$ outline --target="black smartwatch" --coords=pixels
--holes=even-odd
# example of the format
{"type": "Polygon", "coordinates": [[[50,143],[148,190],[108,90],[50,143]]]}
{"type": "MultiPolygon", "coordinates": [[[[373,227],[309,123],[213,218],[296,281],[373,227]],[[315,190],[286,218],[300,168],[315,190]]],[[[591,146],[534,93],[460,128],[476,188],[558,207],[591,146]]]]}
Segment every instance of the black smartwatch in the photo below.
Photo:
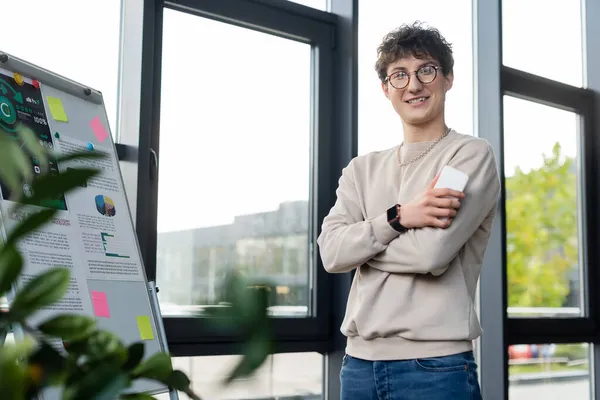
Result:
{"type": "Polygon", "coordinates": [[[393,229],[401,233],[407,231],[407,228],[403,226],[400,222],[400,217],[398,212],[400,207],[398,204],[393,206],[387,210],[387,218],[388,222],[393,229]]]}

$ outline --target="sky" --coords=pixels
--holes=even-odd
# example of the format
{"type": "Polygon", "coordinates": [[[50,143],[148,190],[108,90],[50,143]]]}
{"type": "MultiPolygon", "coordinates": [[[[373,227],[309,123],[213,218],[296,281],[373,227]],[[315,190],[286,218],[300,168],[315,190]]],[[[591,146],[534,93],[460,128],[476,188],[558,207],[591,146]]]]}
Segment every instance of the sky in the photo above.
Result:
{"type": "MultiPolygon", "coordinates": [[[[310,147],[310,49],[308,45],[174,11],[166,10],[164,20],[159,189],[159,232],[187,229],[231,223],[235,215],[275,210],[280,203],[309,199],[310,147]]],[[[115,135],[119,69],[120,0],[0,0],[0,9],[10,9],[18,3],[22,10],[37,10],[27,14],[28,27],[22,18],[5,18],[0,43],[1,50],[102,91],[112,129],[115,135]],[[50,26],[46,16],[57,10],[70,10],[55,15],[50,26]]],[[[455,61],[455,83],[447,98],[447,124],[461,133],[473,134],[473,49],[471,0],[417,2],[402,0],[369,0],[359,2],[359,154],[394,146],[402,142],[402,127],[389,102],[383,95],[374,68],[377,46],[385,33],[402,23],[418,20],[438,28],[453,45],[455,61]]],[[[542,0],[505,0],[503,8],[504,28],[504,64],[577,86],[582,86],[581,22],[578,2],[562,2],[560,7],[550,7],[542,0]],[[531,18],[543,10],[544,18],[531,18]],[[522,26],[531,26],[525,33],[522,26]],[[559,50],[560,58],[552,57],[559,50]]],[[[505,101],[505,167],[509,176],[517,165],[526,171],[541,165],[543,153],[549,154],[555,142],[560,142],[568,156],[577,156],[577,115],[512,98],[505,101]]],[[[327,0],[297,0],[312,7],[325,9],[327,0]]]]}

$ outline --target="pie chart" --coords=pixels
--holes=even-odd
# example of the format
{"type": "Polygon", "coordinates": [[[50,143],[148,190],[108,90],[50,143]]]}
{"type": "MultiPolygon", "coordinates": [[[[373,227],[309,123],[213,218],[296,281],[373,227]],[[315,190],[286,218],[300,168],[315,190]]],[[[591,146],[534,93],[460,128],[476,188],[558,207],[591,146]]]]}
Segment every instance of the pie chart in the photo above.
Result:
{"type": "Polygon", "coordinates": [[[95,203],[97,211],[101,214],[105,216],[111,217],[115,216],[116,212],[114,201],[109,197],[102,195],[97,195],[95,198],[95,203]]]}

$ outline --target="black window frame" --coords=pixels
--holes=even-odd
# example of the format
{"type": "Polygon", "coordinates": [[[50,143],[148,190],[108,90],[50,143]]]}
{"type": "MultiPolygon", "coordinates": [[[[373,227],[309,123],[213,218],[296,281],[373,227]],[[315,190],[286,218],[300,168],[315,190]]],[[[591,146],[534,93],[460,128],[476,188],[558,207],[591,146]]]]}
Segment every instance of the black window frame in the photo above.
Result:
{"type": "MultiPolygon", "coordinates": [[[[508,349],[510,345],[555,343],[560,344],[588,343],[594,346],[594,351],[590,353],[590,361],[597,366],[600,359],[600,297],[596,291],[600,287],[599,254],[595,239],[600,232],[594,221],[598,218],[597,204],[600,193],[598,174],[600,170],[600,119],[597,112],[599,108],[597,64],[600,60],[594,53],[599,42],[594,34],[597,30],[592,23],[594,12],[600,5],[599,0],[581,0],[584,31],[584,67],[586,74],[584,87],[572,86],[504,65],[502,55],[502,0],[475,0],[474,5],[474,26],[476,82],[476,125],[479,135],[490,142],[496,154],[503,183],[496,222],[493,229],[485,259],[480,282],[480,312],[483,329],[480,352],[481,382],[484,399],[509,399],[509,364],[508,349]],[[575,113],[580,117],[580,134],[583,141],[583,151],[578,154],[582,174],[581,181],[584,198],[577,202],[585,208],[581,227],[583,240],[578,249],[584,252],[584,263],[582,271],[585,317],[517,317],[508,315],[507,306],[506,231],[504,157],[504,96],[509,96],[575,113]],[[586,85],[591,81],[591,88],[586,85]]],[[[593,390],[600,375],[597,367],[590,367],[590,379],[594,380],[591,386],[594,393],[592,398],[600,399],[600,390],[593,390]]]]}
{"type": "MultiPolygon", "coordinates": [[[[598,37],[594,16],[600,5],[599,0],[581,0],[584,31],[584,69],[586,73],[584,87],[576,87],[503,65],[502,53],[502,0],[474,0],[475,81],[475,126],[480,136],[488,140],[496,153],[500,175],[503,182],[497,217],[486,254],[480,282],[480,312],[483,329],[480,351],[481,383],[484,399],[509,399],[509,364],[508,349],[510,345],[554,343],[564,344],[587,343],[595,346],[590,359],[596,367],[600,359],[600,300],[597,290],[600,286],[598,259],[599,255],[595,240],[600,232],[593,222],[598,218],[597,204],[600,191],[597,175],[600,168],[600,120],[598,116],[599,102],[598,66],[600,59],[597,55],[598,37]],[[507,312],[506,225],[504,175],[504,96],[509,96],[576,113],[580,119],[580,132],[584,145],[583,151],[578,154],[582,173],[583,201],[584,211],[580,249],[584,252],[583,281],[585,316],[575,318],[549,317],[535,318],[509,317],[507,312]]],[[[599,368],[590,368],[590,379],[594,379],[593,390],[600,375],[599,368]]],[[[600,400],[600,390],[596,390],[592,397],[600,400]]]]}
{"type": "MultiPolygon", "coordinates": [[[[333,306],[332,293],[341,292],[336,287],[338,280],[326,273],[318,256],[316,241],[322,220],[335,200],[335,190],[340,169],[332,167],[332,159],[341,159],[336,132],[341,118],[335,118],[341,109],[335,107],[334,88],[340,67],[336,62],[336,33],[339,21],[336,15],[283,0],[145,0],[144,11],[139,151],[138,166],[136,228],[149,281],[156,279],[158,168],[160,156],[159,140],[160,114],[162,26],[163,11],[167,8],[234,25],[244,27],[313,45],[313,71],[316,81],[314,97],[313,145],[318,151],[312,160],[313,186],[309,227],[311,243],[313,290],[311,294],[315,315],[304,318],[276,317],[273,321],[275,352],[315,351],[327,354],[332,348],[332,336],[339,327],[332,324],[333,306]]],[[[235,332],[211,331],[203,318],[163,317],[170,352],[176,356],[193,356],[235,354],[240,339],[235,332]]],[[[341,297],[347,291],[342,288],[341,297]]]]}
{"type": "MultiPolygon", "coordinates": [[[[503,187],[496,222],[493,228],[480,282],[480,312],[484,333],[481,338],[480,359],[482,390],[486,399],[508,399],[508,346],[512,344],[541,343],[594,343],[594,364],[599,365],[600,356],[600,297],[594,292],[600,287],[594,238],[599,232],[593,225],[596,211],[589,205],[597,203],[600,190],[597,178],[600,167],[599,139],[593,134],[600,134],[600,71],[600,57],[596,55],[598,24],[593,20],[600,5],[600,0],[582,0],[587,38],[586,68],[592,89],[577,88],[504,66],[502,62],[502,0],[474,0],[473,5],[473,27],[475,79],[475,132],[490,142],[497,156],[500,174],[503,180],[503,96],[508,95],[575,112],[584,118],[586,148],[584,156],[585,219],[587,263],[584,268],[587,314],[585,318],[508,318],[507,308],[505,192],[503,187]]],[[[285,0],[144,0],[141,99],[139,138],[135,132],[120,134],[128,139],[116,145],[123,165],[133,166],[128,187],[133,188],[128,196],[136,212],[136,227],[149,281],[156,279],[156,239],[157,159],[152,151],[158,148],[162,30],[162,14],[165,7],[178,9],[236,25],[250,27],[273,34],[298,29],[298,21],[329,26],[331,51],[327,53],[331,68],[331,79],[323,110],[329,111],[330,130],[319,138],[318,164],[326,168],[320,168],[315,188],[318,192],[316,213],[313,218],[313,235],[320,231],[320,222],[335,200],[335,190],[340,171],[357,152],[358,70],[358,0],[329,0],[329,12],[320,11],[285,0]]],[[[339,397],[339,371],[346,341],[339,331],[353,274],[327,275],[318,256],[314,266],[317,313],[322,319],[275,319],[276,345],[274,352],[317,351],[324,354],[324,397],[334,399],[339,397]]],[[[200,319],[176,319],[165,317],[169,347],[174,356],[194,356],[236,354],[236,336],[206,331],[200,319]]],[[[600,368],[594,368],[591,377],[597,381],[600,377],[600,368]]],[[[595,398],[600,400],[600,390],[595,390],[595,398]]]]}
{"type": "Polygon", "coordinates": [[[600,142],[597,138],[594,117],[595,93],[589,89],[572,86],[502,65],[501,76],[502,95],[521,99],[575,113],[581,118],[580,133],[583,143],[582,154],[577,154],[584,174],[581,178],[584,190],[583,205],[585,214],[582,226],[583,234],[583,243],[579,243],[579,249],[584,252],[584,259],[582,275],[582,282],[585,316],[581,317],[535,317],[525,318],[508,316],[507,321],[507,344],[566,343],[595,342],[600,332],[600,298],[596,289],[600,284],[597,266],[600,256],[598,247],[594,245],[594,240],[600,233],[597,221],[600,216],[597,206],[599,197],[598,191],[594,189],[594,182],[598,175],[597,158],[600,153],[600,142]]]}

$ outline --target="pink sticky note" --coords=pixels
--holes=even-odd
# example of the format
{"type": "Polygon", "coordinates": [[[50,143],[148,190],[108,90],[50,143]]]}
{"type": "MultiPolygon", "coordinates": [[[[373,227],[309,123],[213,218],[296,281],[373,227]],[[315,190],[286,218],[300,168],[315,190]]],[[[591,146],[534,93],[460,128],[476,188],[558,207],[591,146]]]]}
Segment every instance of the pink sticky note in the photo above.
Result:
{"type": "Polygon", "coordinates": [[[96,137],[100,143],[107,139],[109,135],[98,116],[96,116],[90,123],[90,125],[96,137]]]}
{"type": "Polygon", "coordinates": [[[103,317],[110,318],[110,311],[108,305],[106,293],[96,291],[92,291],[91,294],[92,302],[94,310],[95,315],[99,317],[103,317]]]}

